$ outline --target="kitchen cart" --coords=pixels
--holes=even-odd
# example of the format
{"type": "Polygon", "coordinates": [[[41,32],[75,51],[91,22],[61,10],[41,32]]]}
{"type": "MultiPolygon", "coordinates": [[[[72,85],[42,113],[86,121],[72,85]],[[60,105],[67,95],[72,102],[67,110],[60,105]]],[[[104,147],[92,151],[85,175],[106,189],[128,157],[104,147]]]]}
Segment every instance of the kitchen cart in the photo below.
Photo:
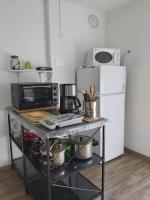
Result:
{"type": "Polygon", "coordinates": [[[105,120],[89,123],[84,122],[80,124],[73,125],[66,127],[58,129],[52,130],[51,131],[38,124],[33,124],[23,118],[18,114],[9,108],[8,111],[8,120],[9,130],[10,146],[11,160],[12,168],[15,168],[17,172],[23,179],[25,185],[26,193],[31,192],[35,200],[58,200],[62,199],[67,200],[91,200],[101,196],[101,199],[104,200],[104,167],[105,151],[104,153],[105,145],[105,122],[108,120],[105,120]],[[87,131],[92,131],[91,140],[97,134],[101,134],[102,155],[100,156],[94,153],[91,159],[85,160],[78,160],[73,157],[71,159],[61,166],[56,168],[52,168],[50,163],[49,150],[49,145],[52,140],[56,138],[63,139],[80,133],[87,134],[87,131]],[[36,156],[31,153],[31,144],[27,144],[24,140],[24,130],[33,130],[36,134],[46,146],[46,160],[47,166],[40,163],[36,156]],[[100,180],[101,186],[101,190],[79,172],[93,166],[97,164],[101,165],[101,176],[100,180]],[[16,145],[20,152],[19,155],[15,155],[14,146],[16,149],[16,145]]]}

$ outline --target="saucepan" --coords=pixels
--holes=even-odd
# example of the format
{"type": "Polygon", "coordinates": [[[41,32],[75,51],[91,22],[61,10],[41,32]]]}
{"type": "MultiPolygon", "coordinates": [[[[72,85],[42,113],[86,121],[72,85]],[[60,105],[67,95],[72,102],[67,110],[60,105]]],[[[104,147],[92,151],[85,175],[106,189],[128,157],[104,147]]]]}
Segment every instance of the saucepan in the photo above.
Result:
{"type": "MultiPolygon", "coordinates": [[[[53,143],[50,147],[49,152],[50,160],[50,164],[53,166],[60,166],[64,164],[65,160],[65,146],[63,144],[53,143]]],[[[40,148],[41,157],[42,156],[46,156],[46,146],[44,145],[43,144],[40,148]]]]}
{"type": "Polygon", "coordinates": [[[75,136],[72,141],[73,147],[73,151],[75,155],[76,158],[79,159],[83,160],[91,158],[93,154],[93,143],[88,136],[83,136],[79,135],[81,136],[75,136]]]}
{"type": "Polygon", "coordinates": [[[79,135],[75,136],[72,140],[73,150],[74,156],[78,159],[83,160],[90,159],[93,155],[93,146],[98,146],[99,144],[100,143],[96,140],[91,138],[91,137],[83,135],[79,135]]]}

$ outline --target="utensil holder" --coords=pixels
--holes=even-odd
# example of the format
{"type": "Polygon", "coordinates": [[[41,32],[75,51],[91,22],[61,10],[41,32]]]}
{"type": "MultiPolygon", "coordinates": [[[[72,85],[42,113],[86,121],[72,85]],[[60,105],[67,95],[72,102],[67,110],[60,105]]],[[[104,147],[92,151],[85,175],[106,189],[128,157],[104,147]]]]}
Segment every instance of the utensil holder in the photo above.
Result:
{"type": "Polygon", "coordinates": [[[91,102],[93,101],[87,102],[86,100],[85,105],[85,117],[90,118],[96,118],[97,117],[96,110],[96,101],[91,102]]]}

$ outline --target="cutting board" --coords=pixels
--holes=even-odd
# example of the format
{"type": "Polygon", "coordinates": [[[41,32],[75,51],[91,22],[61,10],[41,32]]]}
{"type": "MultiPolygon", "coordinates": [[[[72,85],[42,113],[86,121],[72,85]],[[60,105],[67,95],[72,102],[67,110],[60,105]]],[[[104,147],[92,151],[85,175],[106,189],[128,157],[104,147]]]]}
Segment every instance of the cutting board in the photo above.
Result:
{"type": "Polygon", "coordinates": [[[30,109],[26,109],[20,110],[12,106],[10,106],[11,109],[16,112],[20,114],[23,113],[35,111],[54,111],[58,110],[58,106],[53,106],[43,107],[30,109]]]}

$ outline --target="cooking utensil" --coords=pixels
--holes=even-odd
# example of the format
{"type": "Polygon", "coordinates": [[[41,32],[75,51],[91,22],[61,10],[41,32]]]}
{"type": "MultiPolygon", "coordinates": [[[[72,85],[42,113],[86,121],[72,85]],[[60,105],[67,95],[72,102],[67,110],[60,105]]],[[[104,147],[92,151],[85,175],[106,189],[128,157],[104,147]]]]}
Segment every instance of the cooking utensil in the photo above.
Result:
{"type": "Polygon", "coordinates": [[[89,91],[81,91],[81,92],[83,95],[85,101],[92,102],[97,100],[96,94],[96,90],[95,85],[90,85],[89,89],[87,90],[89,91]]]}
{"type": "Polygon", "coordinates": [[[79,159],[83,160],[88,159],[92,157],[93,153],[92,141],[90,140],[89,142],[89,137],[87,136],[77,136],[73,139],[72,144],[73,142],[73,150],[76,158],[79,159]]]}
{"type": "MultiPolygon", "coordinates": [[[[50,161],[51,165],[54,166],[59,166],[63,164],[64,164],[65,160],[65,149],[64,145],[60,144],[55,144],[58,142],[54,142],[50,147],[49,151],[50,161]]],[[[43,144],[40,148],[41,157],[42,156],[46,156],[46,146],[44,145],[43,144]]]]}
{"type": "MultiPolygon", "coordinates": [[[[40,146],[40,152],[42,156],[46,156],[47,154],[46,149],[46,145],[44,144],[40,146]]],[[[52,155],[51,151],[53,147],[56,143],[55,141],[50,147],[49,152],[49,156],[52,157],[52,155]]]]}
{"type": "Polygon", "coordinates": [[[90,85],[88,92],[88,97],[90,102],[92,100],[91,87],[90,85]]]}
{"type": "Polygon", "coordinates": [[[51,161],[53,166],[60,166],[64,164],[65,160],[65,149],[64,145],[60,144],[58,146],[56,145],[57,146],[53,149],[52,149],[51,153],[52,151],[52,157],[51,161]]]}
{"type": "Polygon", "coordinates": [[[93,89],[93,101],[96,101],[96,89],[94,84],[93,89]]]}
{"type": "Polygon", "coordinates": [[[90,88],[90,99],[91,101],[95,101],[95,93],[96,93],[95,89],[95,85],[91,85],[90,88]]]}

